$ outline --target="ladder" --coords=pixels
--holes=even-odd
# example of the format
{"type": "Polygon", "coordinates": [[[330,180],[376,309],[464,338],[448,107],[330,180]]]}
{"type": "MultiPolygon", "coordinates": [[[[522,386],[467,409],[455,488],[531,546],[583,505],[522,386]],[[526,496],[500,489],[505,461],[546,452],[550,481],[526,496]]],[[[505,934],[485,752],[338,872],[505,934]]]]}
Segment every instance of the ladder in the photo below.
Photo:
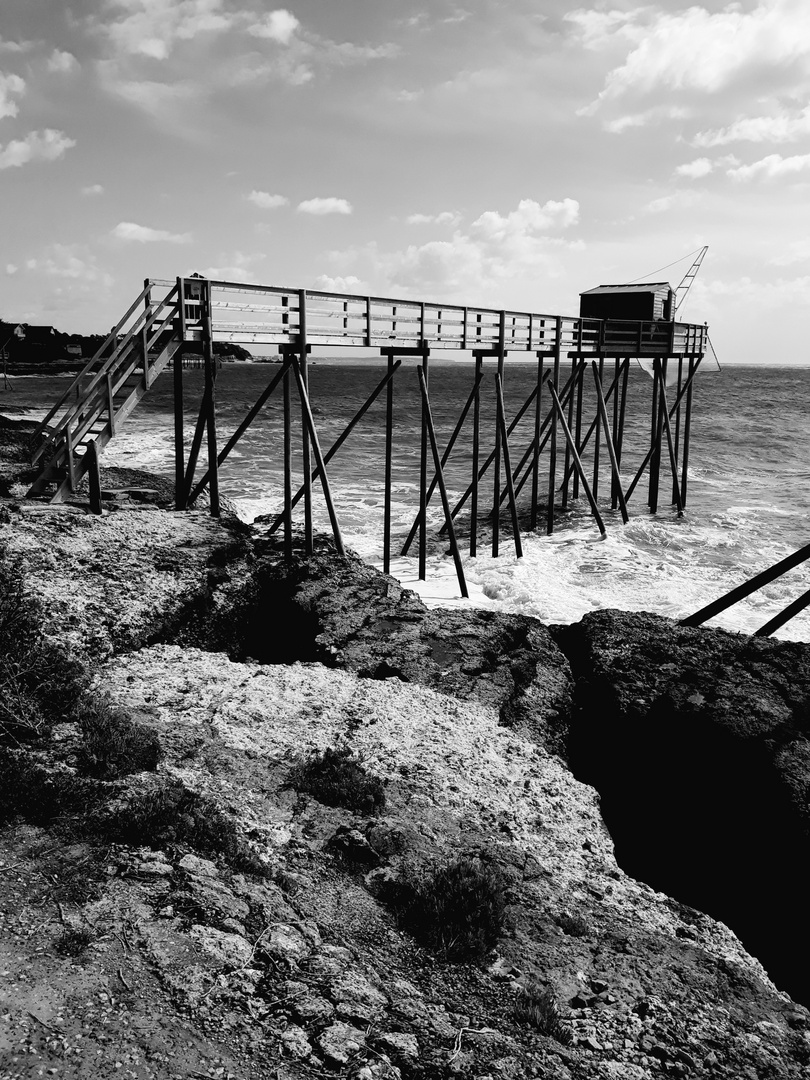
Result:
{"type": "Polygon", "coordinates": [[[152,289],[154,282],[147,280],[142,291],[93,357],[77,376],[40,424],[32,437],[32,463],[38,466],[38,471],[27,496],[47,496],[52,503],[62,502],[74,493],[103,448],[114,436],[170,362],[187,335],[187,316],[199,315],[197,310],[190,310],[189,300],[182,301],[182,278],[161,298],[155,299],[152,289]]]}

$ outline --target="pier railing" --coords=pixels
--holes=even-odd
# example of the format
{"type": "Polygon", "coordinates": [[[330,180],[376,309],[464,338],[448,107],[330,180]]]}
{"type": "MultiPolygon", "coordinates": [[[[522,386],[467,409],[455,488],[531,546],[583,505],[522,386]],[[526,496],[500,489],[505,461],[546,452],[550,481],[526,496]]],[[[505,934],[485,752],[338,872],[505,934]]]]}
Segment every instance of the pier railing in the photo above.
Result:
{"type": "MultiPolygon", "coordinates": [[[[188,278],[184,279],[186,340],[203,340],[201,300],[204,285],[209,290],[212,340],[248,345],[294,346],[304,334],[308,345],[323,347],[417,348],[423,345],[442,350],[503,350],[555,356],[589,355],[646,357],[702,355],[706,351],[707,329],[705,325],[651,320],[643,321],[604,320],[480,307],[438,304],[408,300],[188,278]]],[[[153,290],[175,288],[175,282],[152,279],[153,290]]]]}
{"type": "Polygon", "coordinates": [[[29,493],[42,494],[55,483],[54,502],[70,496],[89,472],[92,506],[100,511],[99,453],[184,344],[202,353],[205,378],[191,439],[186,438],[183,363],[173,363],[176,507],[183,510],[207,492],[212,514],[219,514],[219,470],[276,390],[282,395],[281,508],[273,527],[283,529],[285,553],[292,555],[293,512],[302,501],[306,550],[312,551],[314,488],[321,488],[338,551],[343,550],[339,511],[327,474],[332,459],[378,399],[385,402],[385,430],[381,480],[384,492],[383,565],[388,571],[395,541],[392,528],[392,464],[395,452],[394,393],[410,371],[401,359],[415,357],[421,406],[419,492],[413,523],[401,551],[418,544],[419,576],[425,577],[428,503],[437,491],[462,595],[467,595],[456,527],[464,520],[471,555],[477,554],[480,522],[487,522],[493,557],[499,554],[502,517],[518,558],[522,553],[520,529],[554,528],[555,513],[584,494],[602,536],[608,507],[628,520],[627,504],[646,473],[647,504],[652,513],[669,501],[681,515],[686,502],[693,382],[709,342],[706,325],[658,321],[606,320],[229,282],[191,277],[169,281],[151,278],[107,340],[40,425],[32,457],[41,470],[29,493]],[[383,378],[330,447],[322,449],[309,393],[308,358],[315,347],[334,353],[340,348],[375,350],[387,366],[383,378]],[[214,345],[218,342],[270,347],[282,360],[253,406],[219,449],[214,345]],[[430,404],[430,357],[438,350],[472,353],[471,385],[450,438],[442,448],[430,404]],[[648,361],[650,404],[641,406],[649,434],[642,461],[628,473],[626,438],[629,367],[634,358],[648,361]],[[534,362],[534,387],[523,402],[512,401],[505,374],[513,359],[534,362]],[[470,482],[460,498],[446,485],[445,470],[464,428],[470,437],[462,456],[470,482]],[[301,409],[298,426],[293,415],[293,392],[301,409]],[[200,477],[197,467],[201,454],[208,462],[200,477]],[[609,492],[599,506],[599,483],[609,492]],[[487,395],[494,418],[481,407],[487,395]],[[517,506],[523,491],[529,507],[517,506]]]}

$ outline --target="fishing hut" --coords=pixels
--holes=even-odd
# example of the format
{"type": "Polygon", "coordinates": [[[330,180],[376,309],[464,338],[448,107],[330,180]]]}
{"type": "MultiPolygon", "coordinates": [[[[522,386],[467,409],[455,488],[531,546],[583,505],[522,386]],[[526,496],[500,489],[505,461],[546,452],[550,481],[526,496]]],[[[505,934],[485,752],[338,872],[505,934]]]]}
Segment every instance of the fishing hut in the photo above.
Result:
{"type": "MultiPolygon", "coordinates": [[[[281,395],[282,458],[277,527],[283,530],[286,553],[292,556],[294,515],[301,514],[307,551],[313,546],[313,499],[323,497],[337,549],[343,552],[340,511],[329,477],[331,461],[377,401],[386,418],[377,479],[384,503],[381,543],[384,569],[389,570],[394,549],[405,555],[416,541],[420,577],[425,578],[429,505],[435,498],[442,506],[440,532],[446,535],[455,561],[461,594],[467,595],[461,556],[462,545],[476,556],[483,533],[493,556],[499,555],[503,530],[518,557],[522,554],[521,533],[541,528],[551,534],[558,511],[584,495],[599,533],[606,534],[605,518],[627,521],[632,496],[644,489],[648,511],[656,513],[661,501],[681,515],[686,503],[694,379],[708,347],[707,326],[675,321],[675,293],[669,284],[600,286],[582,294],[580,315],[569,316],[193,278],[149,279],[103,345],[38,426],[32,455],[39,471],[29,493],[59,501],[69,497],[89,474],[92,505],[100,509],[98,457],[163,372],[170,368],[174,394],[174,455],[177,510],[189,507],[206,490],[212,515],[219,515],[221,473],[231,452],[273,395],[281,395]],[[380,380],[328,448],[323,442],[310,395],[308,365],[316,349],[328,354],[371,349],[381,360],[380,380]],[[222,432],[217,415],[216,342],[268,347],[282,359],[234,431],[222,432]],[[392,463],[397,452],[397,389],[407,379],[417,379],[421,404],[419,481],[409,534],[395,537],[392,527],[392,463]],[[470,357],[468,392],[460,399],[452,433],[437,431],[431,405],[431,357],[470,357]],[[649,369],[645,401],[631,405],[648,416],[648,434],[637,460],[628,460],[625,436],[629,410],[628,375],[636,359],[649,369]],[[186,431],[184,365],[170,363],[182,344],[196,342],[204,362],[204,383],[192,430],[186,431]],[[463,443],[470,460],[466,489],[453,492],[446,482],[447,463],[463,443]],[[532,388],[522,401],[510,394],[510,367],[530,363],[532,388]]],[[[377,459],[369,461],[369,485],[373,484],[377,459]]]]}

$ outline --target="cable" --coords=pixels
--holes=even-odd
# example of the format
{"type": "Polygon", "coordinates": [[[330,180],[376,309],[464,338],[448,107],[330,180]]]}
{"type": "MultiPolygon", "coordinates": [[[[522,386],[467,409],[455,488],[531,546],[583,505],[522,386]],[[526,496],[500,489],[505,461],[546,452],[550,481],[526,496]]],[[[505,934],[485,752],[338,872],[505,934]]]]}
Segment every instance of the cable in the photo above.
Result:
{"type": "Polygon", "coordinates": [[[686,255],[656,270],[640,276],[627,283],[632,284],[652,275],[657,274],[670,267],[676,265],[680,262],[695,255],[703,249],[701,247],[686,255]]]}

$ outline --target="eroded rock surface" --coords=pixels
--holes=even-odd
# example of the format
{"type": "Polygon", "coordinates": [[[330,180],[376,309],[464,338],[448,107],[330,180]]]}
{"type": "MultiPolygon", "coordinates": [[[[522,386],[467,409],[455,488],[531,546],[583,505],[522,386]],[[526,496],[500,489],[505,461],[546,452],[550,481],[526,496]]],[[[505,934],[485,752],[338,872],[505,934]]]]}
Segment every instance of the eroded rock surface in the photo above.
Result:
{"type": "Polygon", "coordinates": [[[810,649],[805,645],[699,628],[689,628],[652,615],[603,611],[586,615],[579,624],[556,631],[578,677],[577,710],[570,743],[570,759],[576,774],[600,790],[605,819],[617,844],[618,861],[632,874],[730,923],[779,983],[801,1000],[810,1001],[810,930],[806,917],[806,881],[810,850],[810,649]]]}

